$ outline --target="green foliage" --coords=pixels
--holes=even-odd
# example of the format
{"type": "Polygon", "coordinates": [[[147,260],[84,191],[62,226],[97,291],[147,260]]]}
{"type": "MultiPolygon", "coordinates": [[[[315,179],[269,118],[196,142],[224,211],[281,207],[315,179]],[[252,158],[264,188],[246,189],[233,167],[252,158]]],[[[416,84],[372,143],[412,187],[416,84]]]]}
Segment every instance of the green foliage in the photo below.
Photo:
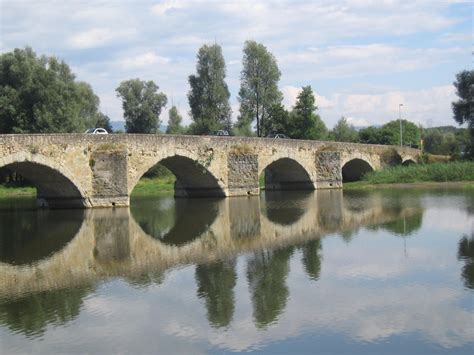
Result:
{"type": "Polygon", "coordinates": [[[460,100],[452,103],[452,106],[454,117],[457,123],[461,124],[468,123],[469,131],[470,136],[466,146],[466,156],[474,160],[474,82],[474,70],[465,70],[457,74],[455,83],[453,83],[456,88],[456,92],[460,100]]]}
{"type": "Polygon", "coordinates": [[[200,48],[197,56],[196,75],[189,75],[189,83],[191,88],[188,94],[188,99],[191,110],[191,115],[194,122],[190,127],[193,134],[202,134],[221,129],[231,130],[231,108],[229,102],[230,94],[227,84],[225,83],[226,69],[221,47],[216,44],[213,45],[205,45],[200,48]]]}
{"type": "Polygon", "coordinates": [[[282,133],[286,135],[290,135],[290,114],[281,103],[279,103],[272,106],[268,111],[268,119],[262,123],[262,132],[265,132],[266,134],[275,133],[282,133]]]}
{"type": "Polygon", "coordinates": [[[426,129],[423,131],[424,151],[431,154],[448,155],[455,159],[460,158],[470,145],[470,137],[468,129],[465,129],[453,127],[439,127],[426,129]]]}
{"type": "Polygon", "coordinates": [[[83,82],[77,82],[68,65],[54,57],[38,56],[30,47],[24,49],[18,49],[0,55],[0,133],[51,133],[82,132],[94,125],[99,120],[98,113],[99,98],[93,93],[91,86],[83,82]]]}
{"type": "Polygon", "coordinates": [[[167,135],[168,134],[182,134],[185,132],[185,128],[181,125],[182,121],[182,117],[179,113],[176,107],[176,106],[173,105],[169,111],[169,117],[168,126],[166,130],[167,135]]]}
{"type": "MultiPolygon", "coordinates": [[[[361,143],[391,145],[400,145],[400,120],[393,120],[379,128],[377,127],[369,127],[359,131],[359,138],[361,143]]],[[[414,123],[406,120],[402,120],[402,124],[403,146],[418,146],[420,142],[420,128],[414,123]]]]}
{"type": "Polygon", "coordinates": [[[474,162],[452,162],[450,163],[436,163],[423,165],[421,164],[416,164],[408,166],[398,166],[385,169],[381,171],[369,172],[363,178],[364,181],[373,184],[408,183],[430,181],[440,182],[453,181],[474,181],[474,162]]]}
{"type": "Polygon", "coordinates": [[[341,117],[333,129],[331,133],[331,137],[336,141],[341,142],[358,142],[359,138],[358,133],[353,126],[348,123],[346,117],[341,117]]]}
{"type": "Polygon", "coordinates": [[[146,178],[168,178],[173,176],[174,177],[173,173],[167,168],[163,165],[158,163],[159,164],[156,164],[145,173],[144,176],[146,178]]]}
{"type": "Polygon", "coordinates": [[[110,118],[106,115],[100,112],[99,112],[97,116],[96,122],[94,126],[94,127],[98,127],[103,128],[107,130],[107,132],[112,133],[113,131],[113,129],[110,122],[110,118]]]}
{"type": "Polygon", "coordinates": [[[327,138],[328,130],[318,114],[316,114],[317,107],[315,103],[315,98],[311,86],[302,87],[302,92],[298,95],[296,103],[293,110],[290,115],[289,120],[289,129],[288,133],[291,138],[301,139],[324,140],[327,138]]]}
{"type": "Polygon", "coordinates": [[[265,131],[270,125],[264,122],[269,118],[269,110],[275,105],[281,103],[283,97],[282,93],[278,90],[278,84],[281,74],[274,56],[269,52],[265,46],[254,41],[246,41],[244,46],[243,67],[241,74],[241,84],[238,99],[240,103],[240,115],[238,119],[237,128],[244,130],[249,130],[254,120],[256,120],[257,128],[257,136],[264,136],[271,132],[265,131]]]}
{"type": "Polygon", "coordinates": [[[116,90],[117,94],[122,100],[122,106],[124,111],[125,123],[125,128],[128,133],[156,133],[161,123],[159,118],[162,108],[166,105],[167,101],[166,95],[158,92],[159,87],[152,81],[142,81],[137,78],[121,82],[119,86],[116,90]]]}

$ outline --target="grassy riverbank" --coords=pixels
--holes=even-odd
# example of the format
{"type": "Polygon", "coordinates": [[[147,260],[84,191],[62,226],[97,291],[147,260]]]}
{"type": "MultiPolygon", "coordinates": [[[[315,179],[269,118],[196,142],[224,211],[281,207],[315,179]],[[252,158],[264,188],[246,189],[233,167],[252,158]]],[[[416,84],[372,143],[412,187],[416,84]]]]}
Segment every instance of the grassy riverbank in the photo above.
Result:
{"type": "Polygon", "coordinates": [[[146,178],[142,178],[138,183],[132,192],[132,196],[141,196],[159,194],[168,192],[173,191],[174,187],[175,177],[173,176],[165,176],[167,177],[146,178]]]}
{"type": "Polygon", "coordinates": [[[4,185],[0,184],[0,198],[4,197],[21,196],[35,196],[36,194],[36,188],[27,186],[25,187],[12,186],[4,185]]]}
{"type": "Polygon", "coordinates": [[[398,166],[383,170],[366,174],[361,181],[348,183],[344,183],[344,189],[351,189],[368,188],[379,187],[386,187],[390,186],[397,187],[431,187],[441,185],[445,186],[468,187],[474,187],[474,162],[452,162],[448,163],[419,164],[408,166],[398,166]]]}

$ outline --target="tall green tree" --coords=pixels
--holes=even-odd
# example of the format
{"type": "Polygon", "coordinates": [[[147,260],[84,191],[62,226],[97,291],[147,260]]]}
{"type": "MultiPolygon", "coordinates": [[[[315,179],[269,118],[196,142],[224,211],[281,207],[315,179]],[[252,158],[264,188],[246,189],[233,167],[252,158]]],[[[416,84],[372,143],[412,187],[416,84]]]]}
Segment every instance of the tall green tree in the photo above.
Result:
{"type": "Polygon", "coordinates": [[[281,103],[279,103],[272,106],[268,111],[268,119],[263,122],[262,127],[262,132],[269,133],[282,133],[288,135],[290,126],[290,114],[281,103]]]}
{"type": "Polygon", "coordinates": [[[225,63],[221,47],[217,44],[212,45],[205,45],[200,48],[197,57],[196,74],[190,75],[189,78],[190,90],[188,94],[188,99],[191,110],[191,116],[194,122],[191,126],[191,131],[196,134],[208,133],[210,131],[221,129],[231,130],[231,108],[229,103],[230,93],[227,85],[225,81],[226,73],[225,63]]]}
{"type": "Polygon", "coordinates": [[[137,78],[121,82],[119,86],[116,90],[117,94],[122,100],[122,104],[125,120],[125,128],[128,133],[156,133],[159,129],[161,123],[159,116],[163,108],[167,102],[167,98],[165,94],[158,91],[159,87],[152,81],[143,81],[137,78]]]}
{"type": "Polygon", "coordinates": [[[181,124],[182,120],[182,116],[179,113],[177,107],[173,105],[170,109],[169,111],[169,115],[168,126],[166,130],[167,135],[168,134],[181,134],[184,132],[184,128],[181,124]]]}
{"type": "Polygon", "coordinates": [[[99,99],[94,93],[90,85],[86,83],[76,81],[75,76],[65,62],[54,57],[38,56],[29,46],[24,49],[18,49],[0,55],[0,133],[33,133],[82,132],[96,123],[98,114],[99,99]]]}
{"type": "Polygon", "coordinates": [[[302,87],[302,91],[298,95],[296,103],[290,116],[290,137],[300,139],[323,140],[327,138],[328,132],[327,128],[324,123],[316,112],[317,108],[314,95],[311,86],[302,87]]]}
{"type": "Polygon", "coordinates": [[[263,136],[269,133],[265,130],[268,126],[265,122],[269,117],[269,110],[275,105],[281,103],[283,97],[282,93],[278,90],[278,84],[281,74],[274,56],[269,52],[265,46],[254,41],[246,41],[244,46],[243,67],[241,74],[241,85],[238,99],[240,103],[240,115],[238,119],[237,125],[240,129],[245,126],[250,127],[255,119],[257,128],[257,136],[263,136]]]}
{"type": "Polygon", "coordinates": [[[353,126],[348,123],[346,118],[345,117],[341,117],[335,126],[332,131],[332,137],[333,135],[335,141],[344,142],[357,142],[358,140],[358,133],[353,126]]]}
{"type": "Polygon", "coordinates": [[[470,141],[466,149],[466,155],[472,159],[474,159],[474,70],[465,70],[457,74],[455,83],[453,83],[456,88],[456,92],[460,100],[452,103],[454,118],[458,124],[462,124],[467,123],[469,128],[470,136],[470,141]]]}

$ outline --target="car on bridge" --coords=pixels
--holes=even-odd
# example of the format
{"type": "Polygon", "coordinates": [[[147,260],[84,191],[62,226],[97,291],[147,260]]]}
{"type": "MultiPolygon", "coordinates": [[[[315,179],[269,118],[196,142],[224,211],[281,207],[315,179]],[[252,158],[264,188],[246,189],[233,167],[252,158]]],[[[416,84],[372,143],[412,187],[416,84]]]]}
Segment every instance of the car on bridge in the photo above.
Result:
{"type": "Polygon", "coordinates": [[[213,131],[209,133],[209,135],[214,136],[230,136],[229,132],[226,130],[216,130],[218,131],[213,131]]]}
{"type": "Polygon", "coordinates": [[[107,130],[103,128],[91,128],[85,131],[86,134],[108,134],[107,130]]]}
{"type": "Polygon", "coordinates": [[[288,139],[290,138],[285,135],[286,134],[279,133],[274,133],[267,135],[266,139],[267,138],[284,139],[288,139]]]}

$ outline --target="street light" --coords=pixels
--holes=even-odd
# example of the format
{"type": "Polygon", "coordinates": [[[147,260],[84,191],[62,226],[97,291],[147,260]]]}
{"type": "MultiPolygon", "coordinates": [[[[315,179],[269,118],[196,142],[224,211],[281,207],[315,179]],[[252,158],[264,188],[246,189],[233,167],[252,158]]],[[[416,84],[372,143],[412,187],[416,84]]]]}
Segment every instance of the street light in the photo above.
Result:
{"type": "Polygon", "coordinates": [[[401,111],[401,107],[404,105],[400,103],[399,106],[399,113],[400,129],[400,146],[404,145],[403,144],[402,133],[402,128],[401,111]]]}

